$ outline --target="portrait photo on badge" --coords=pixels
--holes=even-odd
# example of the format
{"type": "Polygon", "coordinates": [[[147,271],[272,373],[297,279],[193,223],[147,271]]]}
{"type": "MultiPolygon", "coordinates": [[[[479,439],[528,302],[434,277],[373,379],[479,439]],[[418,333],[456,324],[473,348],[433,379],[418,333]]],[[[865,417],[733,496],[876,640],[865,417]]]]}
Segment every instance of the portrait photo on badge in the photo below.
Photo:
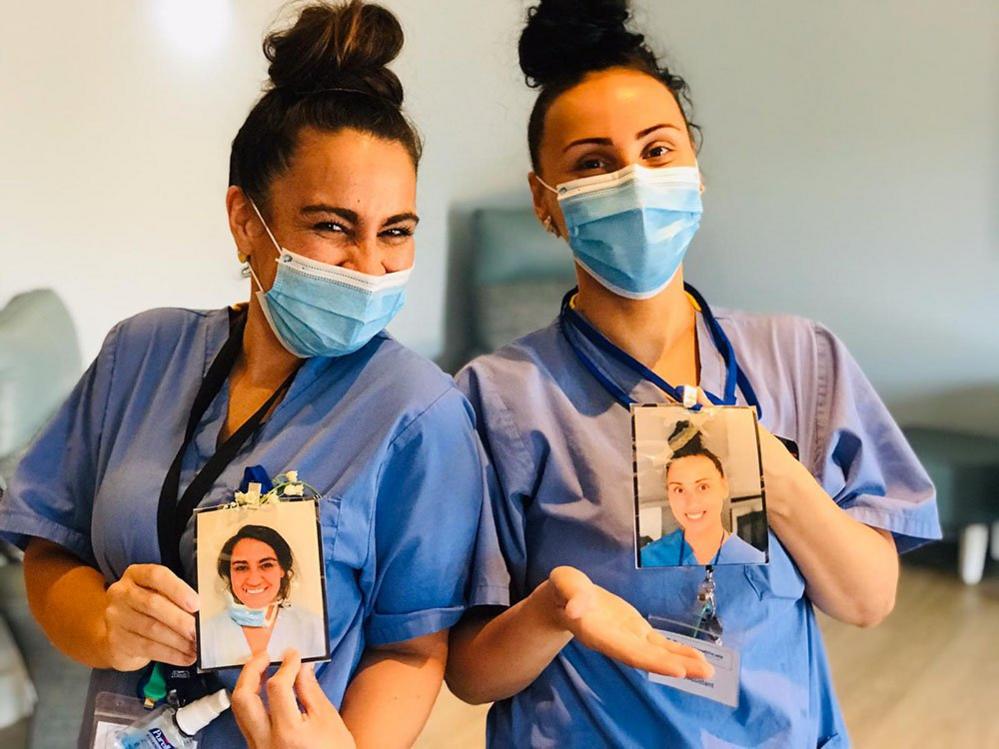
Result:
{"type": "Polygon", "coordinates": [[[644,404],[632,406],[636,564],[639,568],[736,564],[765,564],[768,560],[768,533],[759,438],[755,410],[747,407],[725,406],[703,407],[696,412],[675,404],[644,404]]]}
{"type": "Polygon", "coordinates": [[[316,499],[267,503],[256,506],[225,506],[196,512],[197,585],[200,605],[197,617],[198,670],[204,671],[242,666],[254,655],[266,649],[272,663],[279,663],[286,649],[297,648],[304,661],[327,660],[329,651],[326,600],[316,499]]]}

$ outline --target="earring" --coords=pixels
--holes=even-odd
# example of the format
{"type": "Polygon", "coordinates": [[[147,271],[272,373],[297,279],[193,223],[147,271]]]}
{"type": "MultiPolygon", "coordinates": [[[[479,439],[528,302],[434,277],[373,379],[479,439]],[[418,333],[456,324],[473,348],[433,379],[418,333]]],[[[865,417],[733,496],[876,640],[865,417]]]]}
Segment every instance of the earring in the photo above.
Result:
{"type": "Polygon", "coordinates": [[[558,228],[554,225],[553,218],[549,215],[544,219],[543,224],[545,231],[557,237],[560,236],[558,228]]]}

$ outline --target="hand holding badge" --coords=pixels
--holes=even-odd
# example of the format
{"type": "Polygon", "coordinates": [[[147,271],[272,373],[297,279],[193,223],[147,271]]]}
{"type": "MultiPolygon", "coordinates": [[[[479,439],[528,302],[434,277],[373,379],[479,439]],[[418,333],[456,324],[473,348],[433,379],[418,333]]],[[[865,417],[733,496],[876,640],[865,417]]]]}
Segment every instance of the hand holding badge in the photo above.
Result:
{"type": "Polygon", "coordinates": [[[634,465],[634,494],[636,525],[636,566],[641,570],[667,567],[704,566],[705,575],[690,606],[689,621],[649,617],[652,624],[671,640],[698,648],[715,667],[715,676],[710,681],[693,681],[651,676],[653,680],[736,707],[738,699],[739,654],[722,643],[723,628],[717,600],[713,569],[721,565],[767,564],[768,558],[768,533],[760,443],[755,409],[744,407],[703,405],[695,410],[692,402],[681,404],[635,404],[631,406],[634,465]]]}

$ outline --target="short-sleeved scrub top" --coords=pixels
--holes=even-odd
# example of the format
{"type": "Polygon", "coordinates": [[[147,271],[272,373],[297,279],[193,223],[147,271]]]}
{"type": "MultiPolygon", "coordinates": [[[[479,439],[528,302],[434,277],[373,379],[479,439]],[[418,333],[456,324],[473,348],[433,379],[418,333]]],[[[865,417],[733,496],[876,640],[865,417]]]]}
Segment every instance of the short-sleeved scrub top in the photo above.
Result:
{"type": "MultiPolygon", "coordinates": [[[[479,432],[493,468],[492,511],[484,514],[472,591],[474,604],[505,606],[521,601],[559,565],[577,566],[598,584],[629,601],[645,616],[687,622],[705,569],[695,566],[635,569],[630,415],[579,361],[564,333],[614,382],[638,402],[663,402],[665,394],[601,351],[573,329],[557,322],[494,353],[476,359],[461,372],[457,380],[477,411],[479,432]]],[[[803,577],[779,540],[769,533],[769,564],[715,566],[716,599],[726,645],[741,650],[742,665],[737,709],[649,681],[645,672],[621,665],[573,641],[569,643],[531,685],[518,694],[493,706],[487,721],[490,747],[744,747],[767,748],[848,746],[814,609],[805,593],[803,577]]],[[[859,521],[891,532],[901,553],[940,535],[933,486],[892,418],[844,346],[827,329],[804,319],[715,311],[759,399],[766,429],[799,445],[800,458],[838,505],[859,521]]],[[[696,316],[702,387],[713,393],[724,392],[724,361],[714,346],[702,314],[696,316]]]]}
{"type": "MultiPolygon", "coordinates": [[[[655,566],[688,565],[701,565],[690,546],[685,540],[683,530],[678,528],[671,533],[642,547],[639,552],[642,565],[655,566]]],[[[724,564],[757,564],[766,562],[766,554],[734,534],[730,534],[720,546],[712,563],[713,565],[724,564]]]]}
{"type": "MultiPolygon", "coordinates": [[[[292,468],[321,493],[319,506],[332,661],[316,668],[319,681],[330,700],[338,706],[366,646],[402,641],[446,629],[457,621],[464,610],[468,566],[482,505],[483,469],[470,406],[448,376],[383,333],[350,356],[304,360],[282,401],[216,481],[201,507],[230,502],[247,466],[261,465],[271,477],[292,468]]],[[[141,314],[114,327],[91,367],[23,459],[0,506],[0,535],[23,548],[32,536],[50,540],[99,568],[110,584],[133,563],[160,563],[156,519],[162,481],[182,442],[191,406],[208,368],[229,335],[229,312],[162,309],[141,314]]],[[[181,490],[214,452],[227,412],[228,386],[212,402],[183,458],[181,490]]],[[[104,691],[135,695],[138,675],[95,670],[81,736],[85,740],[95,694],[104,691]]],[[[201,732],[201,746],[216,747],[245,746],[229,710],[201,732]]],[[[189,583],[195,576],[191,521],[182,539],[181,550],[189,583]]],[[[233,687],[239,670],[219,672],[228,687],[233,687]]]]}

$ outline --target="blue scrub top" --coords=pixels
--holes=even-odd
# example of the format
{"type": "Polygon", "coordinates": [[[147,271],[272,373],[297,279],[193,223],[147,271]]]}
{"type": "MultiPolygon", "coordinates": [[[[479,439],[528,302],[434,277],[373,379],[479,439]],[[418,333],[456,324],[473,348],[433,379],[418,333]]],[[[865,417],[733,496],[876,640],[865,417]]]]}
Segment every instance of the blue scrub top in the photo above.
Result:
{"type": "MultiPolygon", "coordinates": [[[[651,566],[669,566],[673,565],[696,566],[703,566],[697,559],[692,548],[685,542],[683,528],[678,528],[671,533],[642,547],[640,551],[641,564],[651,566]]],[[[735,534],[731,534],[721,546],[712,564],[758,564],[766,562],[766,554],[745,541],[735,534]]]]}
{"type": "MultiPolygon", "coordinates": [[[[459,374],[458,382],[476,409],[480,435],[493,467],[490,511],[484,513],[473,581],[474,604],[507,606],[523,599],[558,565],[573,565],[647,615],[689,622],[703,567],[635,568],[630,415],[577,360],[557,322],[494,353],[475,360],[459,374]]],[[[489,746],[574,747],[840,747],[849,745],[816,618],[799,571],[776,536],[769,534],[769,565],[720,565],[715,571],[717,605],[727,644],[742,651],[739,705],[736,709],[648,681],[645,675],[571,641],[528,689],[493,706],[488,719],[489,746]]],[[[841,508],[863,523],[892,532],[900,553],[940,536],[933,486],[896,424],[847,350],[828,330],[806,319],[715,312],[761,402],[764,425],[775,434],[797,442],[803,462],[841,508]]],[[[638,402],[664,402],[662,392],[570,330],[575,342],[607,375],[638,402]]],[[[696,316],[702,388],[723,393],[725,367],[701,315],[696,316]]]]}
{"type": "MultiPolygon", "coordinates": [[[[319,502],[332,661],[316,669],[325,694],[338,706],[366,646],[407,640],[452,626],[464,612],[468,569],[484,495],[483,468],[471,408],[449,377],[429,362],[382,333],[359,351],[343,358],[306,359],[281,403],[213,485],[201,506],[230,502],[247,465],[262,465],[271,477],[292,468],[323,495],[319,502]]],[[[52,540],[100,569],[110,584],[131,564],[160,562],[155,518],[162,481],[181,443],[193,400],[207,369],[229,334],[228,312],[163,309],[143,313],[116,326],[107,337],[100,354],[24,458],[0,507],[0,535],[23,548],[31,536],[52,540]]],[[[225,386],[209,408],[184,457],[181,481],[182,490],[212,454],[227,412],[228,390],[225,386]]],[[[95,670],[83,729],[86,733],[96,692],[134,693],[137,675],[95,670]]],[[[202,732],[201,745],[212,747],[245,745],[228,711],[202,732]]],[[[181,542],[189,582],[195,579],[192,520],[181,542]]],[[[233,686],[239,670],[221,671],[224,683],[233,686]]]]}

